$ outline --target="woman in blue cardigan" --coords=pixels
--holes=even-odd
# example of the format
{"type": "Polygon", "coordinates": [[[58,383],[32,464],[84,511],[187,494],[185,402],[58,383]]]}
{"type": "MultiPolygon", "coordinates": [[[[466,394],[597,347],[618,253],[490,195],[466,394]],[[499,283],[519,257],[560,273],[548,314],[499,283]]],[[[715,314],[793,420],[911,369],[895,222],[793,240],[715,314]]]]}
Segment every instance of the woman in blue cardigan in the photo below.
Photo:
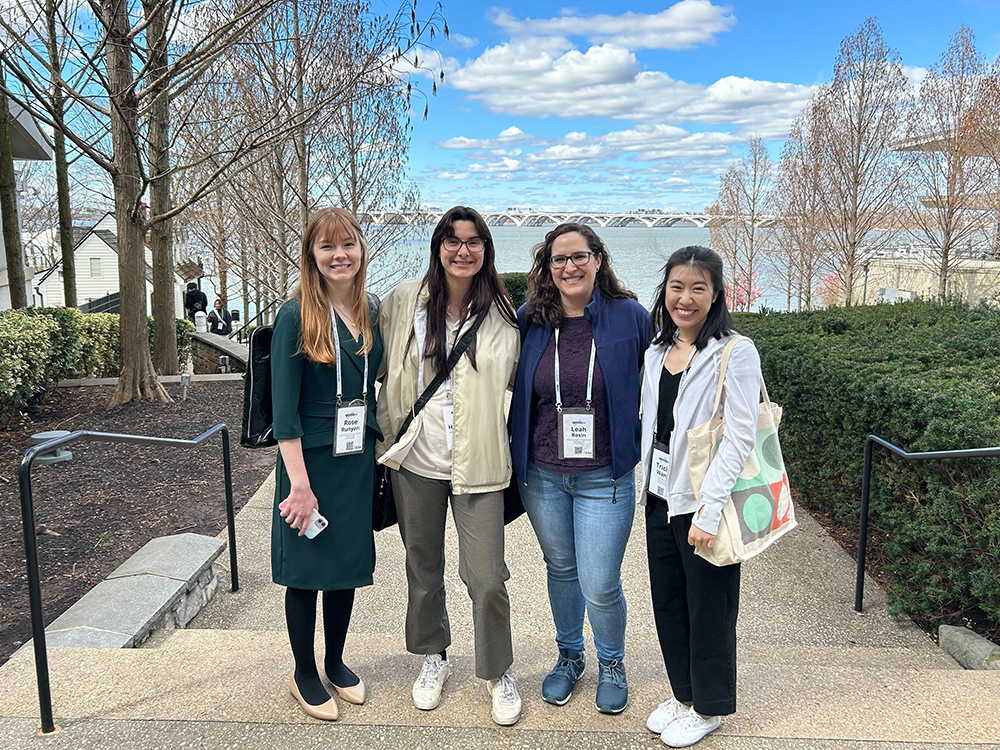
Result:
{"type": "Polygon", "coordinates": [[[634,469],[639,459],[640,422],[639,418],[640,372],[645,351],[654,333],[649,314],[619,282],[612,270],[608,251],[594,231],[587,225],[567,223],[552,229],[534,250],[534,263],[528,278],[528,300],[518,313],[523,347],[512,404],[512,459],[526,509],[544,554],[559,659],[542,684],[543,700],[556,705],[566,704],[584,670],[583,613],[589,613],[599,664],[597,707],[603,713],[619,713],[627,706],[628,694],[624,661],[626,606],[619,573],[634,514],[634,469]]]}

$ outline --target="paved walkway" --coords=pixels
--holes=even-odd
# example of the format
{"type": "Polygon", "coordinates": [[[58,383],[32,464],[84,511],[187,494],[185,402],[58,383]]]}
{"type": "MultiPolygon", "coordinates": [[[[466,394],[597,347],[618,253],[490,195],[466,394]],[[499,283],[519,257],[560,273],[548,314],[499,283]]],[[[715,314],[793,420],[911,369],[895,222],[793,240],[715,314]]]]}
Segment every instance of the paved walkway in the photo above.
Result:
{"type": "MultiPolygon", "coordinates": [[[[457,541],[450,521],[447,539],[447,596],[455,641],[449,652],[455,667],[439,709],[420,713],[408,696],[421,659],[405,653],[402,636],[405,599],[402,544],[395,529],[377,534],[376,586],[359,591],[347,647],[348,661],[369,686],[369,703],[359,707],[341,703],[341,721],[326,725],[303,715],[286,689],[292,662],[283,626],[282,589],[270,582],[268,545],[272,483],[269,479],[237,518],[242,590],[234,595],[223,585],[189,630],[157,633],[142,648],[114,651],[53,648],[50,658],[58,733],[41,739],[32,736],[39,723],[30,652],[22,652],[0,670],[0,745],[4,748],[287,748],[311,746],[393,748],[662,748],[643,725],[650,709],[670,696],[651,616],[644,548],[644,522],[638,513],[622,574],[629,607],[626,659],[631,693],[629,707],[619,716],[603,716],[595,711],[596,665],[592,647],[587,671],[571,702],[560,708],[542,702],[539,686],[555,655],[541,554],[525,517],[507,528],[516,676],[524,703],[522,721],[511,729],[492,725],[485,686],[473,676],[471,607],[457,572],[457,541]]],[[[869,580],[864,616],[852,612],[854,562],[810,517],[800,513],[800,527],[766,555],[744,567],[739,629],[740,663],[738,712],[698,747],[710,749],[1000,748],[1000,693],[997,672],[966,672],[907,620],[888,617],[884,594],[869,580]]]]}

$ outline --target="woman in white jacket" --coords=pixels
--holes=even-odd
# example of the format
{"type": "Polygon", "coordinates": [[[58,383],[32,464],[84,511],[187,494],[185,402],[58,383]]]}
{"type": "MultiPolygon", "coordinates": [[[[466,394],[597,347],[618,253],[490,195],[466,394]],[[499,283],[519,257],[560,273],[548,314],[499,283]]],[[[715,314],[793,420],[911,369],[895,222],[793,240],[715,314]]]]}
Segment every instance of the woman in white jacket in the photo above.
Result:
{"type": "Polygon", "coordinates": [[[646,353],[642,389],[641,488],[639,502],[645,506],[647,549],[655,624],[673,695],[653,711],[646,724],[669,747],[688,747],[719,727],[722,716],[736,712],[736,626],[739,596],[740,565],[716,567],[694,553],[696,548],[712,546],[720,523],[722,508],[753,449],[762,376],[758,352],[748,340],[735,346],[726,374],[723,407],[726,430],[701,487],[700,497],[696,497],[687,468],[687,431],[711,419],[722,348],[736,332],[727,310],[721,257],[707,248],[692,246],[679,249],[668,259],[651,314],[659,332],[646,353]]]}

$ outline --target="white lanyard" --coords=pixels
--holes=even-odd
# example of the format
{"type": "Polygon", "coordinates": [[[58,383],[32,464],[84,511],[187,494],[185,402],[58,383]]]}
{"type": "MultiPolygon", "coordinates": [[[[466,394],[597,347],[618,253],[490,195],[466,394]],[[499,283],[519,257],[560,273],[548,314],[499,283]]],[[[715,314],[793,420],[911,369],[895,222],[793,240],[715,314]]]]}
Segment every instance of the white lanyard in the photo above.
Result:
{"type": "MultiPolygon", "coordinates": [[[[335,341],[337,392],[337,402],[338,406],[342,404],[342,377],[341,350],[337,319],[335,311],[332,304],[330,308],[332,323],[333,333],[335,341]]],[[[364,374],[362,394],[362,401],[366,404],[369,369],[369,362],[368,353],[364,352],[364,374]]],[[[359,335],[359,340],[363,341],[362,335],[359,335]]]]}
{"type": "MultiPolygon", "coordinates": [[[[559,347],[559,328],[554,328],[555,345],[554,368],[555,390],[555,404],[557,413],[562,412],[559,347]]],[[[592,393],[594,372],[595,368],[596,346],[592,337],[587,387],[586,398],[586,409],[590,412],[592,401],[592,393]]]]}

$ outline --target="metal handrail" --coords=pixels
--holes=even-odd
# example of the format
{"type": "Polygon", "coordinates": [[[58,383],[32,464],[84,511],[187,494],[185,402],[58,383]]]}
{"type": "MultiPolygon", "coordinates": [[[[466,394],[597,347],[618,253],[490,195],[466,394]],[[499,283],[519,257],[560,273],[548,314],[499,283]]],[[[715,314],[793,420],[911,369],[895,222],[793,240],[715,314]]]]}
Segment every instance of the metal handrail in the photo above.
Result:
{"type": "Polygon", "coordinates": [[[988,457],[1000,457],[1000,447],[940,451],[908,452],[875,435],[868,435],[865,445],[863,482],[862,489],[860,533],[857,567],[854,610],[863,613],[863,595],[868,527],[870,483],[873,448],[877,444],[908,460],[925,460],[988,457]]]}
{"type": "Polygon", "coordinates": [[[36,533],[30,472],[36,456],[76,442],[86,441],[181,447],[195,447],[216,433],[221,431],[225,481],[232,591],[239,590],[237,562],[229,431],[225,424],[219,423],[192,440],[85,431],[76,431],[31,447],[23,456],[19,471],[19,485],[29,593],[33,643],[42,727],[40,732],[47,734],[56,731],[52,713],[51,695],[41,596],[36,533]]]}
{"type": "Polygon", "coordinates": [[[277,298],[260,310],[254,317],[247,321],[239,328],[229,334],[228,338],[236,337],[237,343],[243,343],[243,336],[242,332],[252,325],[273,307],[277,305],[283,304],[285,300],[281,298],[277,298]]]}

